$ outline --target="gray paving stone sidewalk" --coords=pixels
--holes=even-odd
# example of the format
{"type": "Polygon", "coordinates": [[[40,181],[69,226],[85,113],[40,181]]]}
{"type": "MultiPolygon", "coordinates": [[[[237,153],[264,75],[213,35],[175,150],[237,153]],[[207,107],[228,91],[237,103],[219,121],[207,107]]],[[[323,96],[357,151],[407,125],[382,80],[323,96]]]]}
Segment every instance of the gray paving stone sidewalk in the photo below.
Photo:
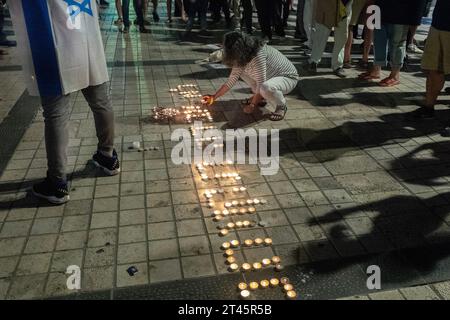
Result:
{"type": "MultiPolygon", "coordinates": [[[[113,7],[102,13],[102,28],[111,77],[111,90],[117,125],[116,147],[120,153],[122,173],[115,177],[104,177],[88,163],[96,147],[95,130],[92,115],[81,94],[73,94],[72,101],[68,171],[72,173],[71,202],[54,208],[27,195],[26,188],[46,175],[43,117],[39,115],[28,128],[0,179],[0,299],[24,299],[71,294],[66,285],[65,267],[76,264],[82,268],[82,288],[84,292],[203,277],[228,273],[220,246],[225,240],[272,237],[274,245],[270,247],[238,249],[236,255],[246,261],[279,255],[284,265],[301,264],[448,242],[450,233],[450,144],[438,133],[449,117],[448,98],[437,109],[437,120],[414,123],[404,121],[404,115],[415,109],[414,100],[421,99],[426,80],[415,63],[402,77],[402,84],[394,88],[382,88],[372,83],[361,83],[356,79],[357,71],[351,69],[349,79],[338,79],[322,66],[317,77],[303,77],[297,89],[288,98],[289,111],[285,120],[275,123],[244,115],[238,102],[251,94],[242,82],[216,106],[214,117],[216,126],[253,127],[260,129],[280,129],[280,170],[275,176],[261,176],[256,165],[241,165],[234,167],[240,174],[248,192],[242,197],[263,198],[269,202],[257,212],[258,220],[266,221],[266,226],[237,231],[221,238],[201,193],[213,184],[201,180],[194,167],[173,165],[170,156],[173,144],[170,140],[172,130],[190,125],[149,123],[148,118],[154,106],[179,106],[181,102],[167,90],[183,83],[196,83],[202,93],[213,93],[223,82],[228,72],[198,65],[193,62],[208,56],[203,44],[217,42],[222,32],[213,30],[214,38],[194,38],[190,41],[179,40],[183,25],[152,24],[152,34],[140,35],[133,30],[129,35],[119,34],[113,24],[113,7]],[[158,150],[139,152],[128,148],[136,140],[146,147],[158,147],[158,150]],[[136,276],[130,277],[126,271],[131,265],[140,269],[136,276]]],[[[402,298],[427,297],[448,297],[448,284],[418,289],[402,289],[391,294],[402,298]]],[[[304,60],[294,39],[274,40],[274,45],[289,56],[297,66],[304,60]]],[[[14,100],[13,92],[2,85],[6,81],[1,72],[0,93],[14,100]]],[[[224,189],[235,185],[226,183],[224,189]]]]}

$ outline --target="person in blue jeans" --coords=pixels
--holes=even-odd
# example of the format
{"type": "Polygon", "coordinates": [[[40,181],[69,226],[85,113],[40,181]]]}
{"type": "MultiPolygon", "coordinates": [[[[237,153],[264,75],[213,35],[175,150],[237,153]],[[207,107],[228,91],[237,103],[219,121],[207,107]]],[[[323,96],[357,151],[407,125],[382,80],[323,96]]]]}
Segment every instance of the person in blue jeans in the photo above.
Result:
{"type": "MultiPolygon", "coordinates": [[[[148,33],[151,31],[145,28],[143,0],[133,0],[133,4],[137,19],[137,24],[139,27],[139,31],[142,33],[148,33]]],[[[123,20],[124,27],[122,30],[123,33],[128,33],[131,23],[129,17],[129,12],[130,0],[123,0],[122,4],[123,20]]]]}
{"type": "Polygon", "coordinates": [[[426,5],[426,0],[399,0],[395,1],[389,0],[376,0],[375,4],[379,6],[382,14],[381,23],[381,29],[374,29],[374,50],[375,54],[374,65],[370,71],[360,74],[359,78],[363,80],[373,80],[381,78],[381,71],[383,67],[387,66],[388,56],[388,52],[390,55],[390,62],[391,72],[389,76],[379,82],[379,85],[385,87],[392,87],[400,84],[400,71],[403,66],[406,54],[406,48],[408,32],[411,25],[419,25],[426,5]]]}
{"type": "Polygon", "coordinates": [[[200,21],[200,25],[201,33],[207,33],[207,18],[208,0],[188,0],[187,12],[188,16],[188,20],[186,28],[186,33],[188,34],[192,31],[195,19],[198,15],[200,21]]]}

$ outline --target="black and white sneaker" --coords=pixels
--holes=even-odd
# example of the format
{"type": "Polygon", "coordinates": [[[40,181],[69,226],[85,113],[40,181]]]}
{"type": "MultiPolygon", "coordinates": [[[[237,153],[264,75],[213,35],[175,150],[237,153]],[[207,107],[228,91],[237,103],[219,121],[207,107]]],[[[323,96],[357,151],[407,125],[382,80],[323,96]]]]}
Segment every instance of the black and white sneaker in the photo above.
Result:
{"type": "Polygon", "coordinates": [[[112,176],[116,175],[120,173],[120,164],[116,150],[113,150],[113,157],[108,157],[102,154],[101,152],[97,151],[97,152],[93,157],[93,163],[98,167],[102,169],[107,175],[112,176]]]}
{"type": "Polygon", "coordinates": [[[69,201],[70,197],[69,195],[68,184],[66,181],[62,181],[55,182],[51,180],[48,176],[44,181],[34,185],[32,188],[32,192],[36,197],[44,199],[53,204],[63,204],[69,201]]]}

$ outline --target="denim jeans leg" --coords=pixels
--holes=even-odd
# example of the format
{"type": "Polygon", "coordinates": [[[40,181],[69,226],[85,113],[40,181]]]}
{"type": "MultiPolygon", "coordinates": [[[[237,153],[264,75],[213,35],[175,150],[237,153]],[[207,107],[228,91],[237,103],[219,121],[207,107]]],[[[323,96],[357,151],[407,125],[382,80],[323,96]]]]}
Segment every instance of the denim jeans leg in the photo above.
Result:
{"type": "Polygon", "coordinates": [[[67,151],[69,140],[70,99],[70,95],[61,95],[63,96],[49,97],[41,97],[45,127],[45,143],[47,156],[48,172],[48,176],[56,180],[66,180],[67,151]]]}
{"type": "Polygon", "coordinates": [[[122,0],[122,4],[123,18],[123,22],[125,27],[130,27],[129,12],[130,0],[122,0]]]}
{"type": "Polygon", "coordinates": [[[388,32],[389,26],[385,24],[382,24],[380,29],[375,29],[374,32],[374,52],[375,54],[374,65],[377,66],[385,67],[387,65],[388,37],[388,32]]]}
{"type": "Polygon", "coordinates": [[[390,63],[391,67],[397,69],[402,69],[403,65],[406,54],[406,48],[407,38],[409,27],[410,26],[404,25],[395,24],[390,26],[389,43],[390,59],[390,63]]]}

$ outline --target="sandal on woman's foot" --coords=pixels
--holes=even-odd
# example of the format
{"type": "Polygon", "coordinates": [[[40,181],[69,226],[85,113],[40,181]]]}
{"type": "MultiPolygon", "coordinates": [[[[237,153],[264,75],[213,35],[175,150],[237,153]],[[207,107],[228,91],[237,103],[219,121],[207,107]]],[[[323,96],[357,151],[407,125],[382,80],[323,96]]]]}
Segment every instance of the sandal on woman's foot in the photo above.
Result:
{"type": "Polygon", "coordinates": [[[287,106],[285,105],[281,105],[283,106],[277,106],[275,110],[275,111],[270,114],[269,119],[272,121],[279,121],[283,120],[285,116],[287,111],[287,106]]]}
{"type": "Polygon", "coordinates": [[[345,63],[344,61],[343,68],[346,69],[351,69],[352,67],[352,65],[350,61],[346,61],[345,63]]]}
{"type": "Polygon", "coordinates": [[[400,84],[400,80],[398,80],[394,78],[386,78],[381,81],[380,81],[379,85],[383,87],[392,87],[397,85],[400,84]]]}

